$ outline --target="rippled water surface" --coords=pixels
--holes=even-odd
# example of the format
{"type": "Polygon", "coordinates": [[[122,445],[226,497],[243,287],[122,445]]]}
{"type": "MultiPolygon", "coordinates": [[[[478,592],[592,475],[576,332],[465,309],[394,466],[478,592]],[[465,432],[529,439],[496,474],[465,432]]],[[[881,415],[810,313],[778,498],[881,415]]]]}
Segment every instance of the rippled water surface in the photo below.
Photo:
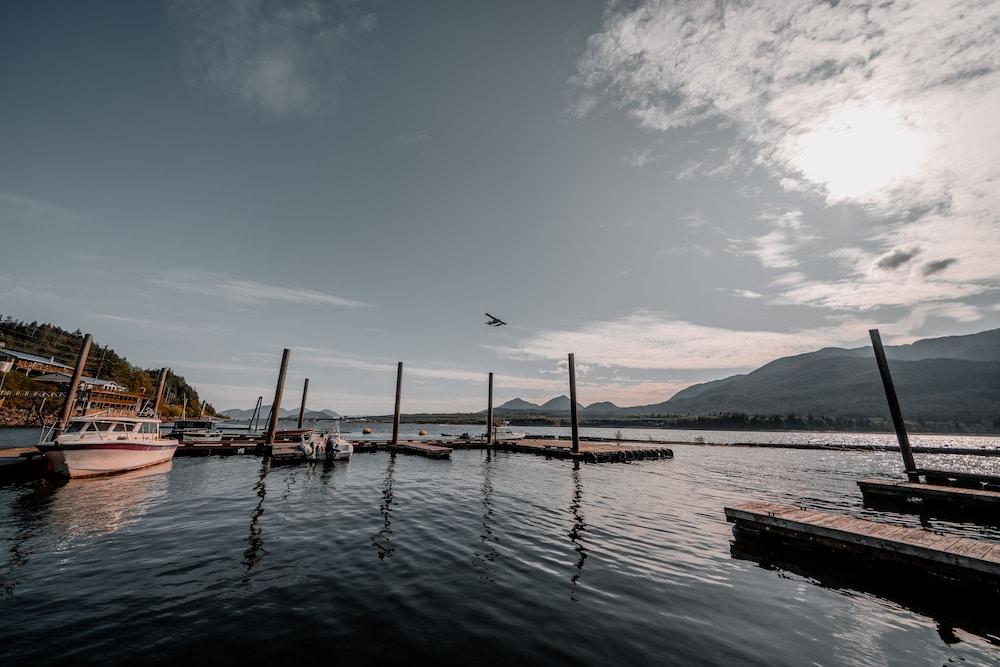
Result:
{"type": "MultiPolygon", "coordinates": [[[[117,660],[227,664],[300,661],[394,663],[705,664],[997,664],[1000,654],[985,638],[865,592],[826,588],[805,577],[732,558],[724,505],[750,499],[771,499],[866,516],[854,480],[871,474],[898,475],[899,456],[891,453],[732,449],[677,445],[674,460],[580,466],[523,454],[456,451],[449,462],[383,453],[356,454],[350,462],[269,467],[253,456],[183,458],[158,469],[95,480],[7,482],[0,484],[0,579],[2,583],[0,639],[5,665],[117,660]]],[[[1000,540],[998,529],[933,522],[932,527],[1000,540]]],[[[949,457],[946,464],[995,470],[1000,459],[949,457]]],[[[917,525],[916,517],[880,513],[880,518],[917,525]]]]}

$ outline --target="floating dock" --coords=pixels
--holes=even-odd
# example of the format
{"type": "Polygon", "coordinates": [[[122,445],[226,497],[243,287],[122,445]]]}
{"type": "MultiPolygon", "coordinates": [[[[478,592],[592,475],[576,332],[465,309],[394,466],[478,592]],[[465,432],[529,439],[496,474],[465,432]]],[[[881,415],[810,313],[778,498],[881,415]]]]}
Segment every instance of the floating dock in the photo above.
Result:
{"type": "Polygon", "coordinates": [[[557,458],[565,458],[594,463],[603,462],[626,462],[642,460],[672,458],[674,452],[667,447],[600,441],[580,440],[580,451],[574,453],[569,440],[527,439],[501,442],[494,445],[499,450],[534,454],[557,458]]]}
{"type": "Polygon", "coordinates": [[[804,546],[830,550],[838,554],[858,558],[870,563],[891,564],[894,568],[903,565],[924,575],[943,577],[960,582],[985,584],[993,594],[1000,590],[1000,543],[939,533],[930,530],[883,523],[858,518],[767,502],[750,502],[725,508],[726,519],[734,525],[734,533],[737,537],[762,539],[800,547],[804,546]]]}
{"type": "Polygon", "coordinates": [[[41,474],[47,469],[47,460],[36,447],[22,447],[0,449],[0,476],[7,477],[36,476],[41,474]]]}
{"type": "Polygon", "coordinates": [[[985,490],[1000,491],[1000,476],[981,473],[976,473],[960,471],[953,471],[930,469],[916,469],[917,476],[923,477],[928,484],[934,484],[944,486],[969,488],[985,490]]]}
{"type": "Polygon", "coordinates": [[[893,480],[875,479],[858,480],[858,484],[866,503],[898,504],[912,510],[919,510],[932,508],[948,510],[967,511],[983,516],[991,516],[1000,522],[1000,491],[893,480]]]}

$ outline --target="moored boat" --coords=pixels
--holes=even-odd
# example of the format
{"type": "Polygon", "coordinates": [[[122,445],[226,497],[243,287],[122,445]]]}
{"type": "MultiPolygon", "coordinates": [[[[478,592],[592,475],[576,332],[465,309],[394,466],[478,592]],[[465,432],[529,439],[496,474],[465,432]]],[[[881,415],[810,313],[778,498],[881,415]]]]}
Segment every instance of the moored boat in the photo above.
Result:
{"type": "Polygon", "coordinates": [[[40,443],[37,447],[51,463],[55,473],[72,478],[104,475],[143,468],[171,460],[177,448],[177,441],[160,437],[160,421],[154,418],[130,416],[112,416],[95,414],[89,416],[72,418],[65,429],[49,442],[40,443]]]}
{"type": "Polygon", "coordinates": [[[164,437],[176,439],[180,444],[194,444],[217,443],[222,441],[223,433],[218,427],[215,421],[208,419],[199,419],[195,420],[178,420],[174,422],[172,430],[164,437]]]}
{"type": "MultiPolygon", "coordinates": [[[[526,433],[513,431],[509,426],[509,422],[505,420],[501,423],[493,427],[493,442],[511,441],[524,439],[526,437],[526,433]]],[[[487,438],[485,432],[482,437],[483,439],[487,438]]]]}

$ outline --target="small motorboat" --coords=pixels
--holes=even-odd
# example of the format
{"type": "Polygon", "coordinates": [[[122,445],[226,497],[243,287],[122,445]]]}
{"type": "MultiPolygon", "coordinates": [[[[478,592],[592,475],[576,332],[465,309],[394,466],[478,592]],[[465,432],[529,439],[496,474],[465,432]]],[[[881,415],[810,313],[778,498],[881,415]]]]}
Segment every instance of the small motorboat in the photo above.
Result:
{"type": "MultiPolygon", "coordinates": [[[[521,440],[526,437],[526,433],[513,431],[506,422],[498,426],[494,426],[493,431],[493,442],[499,442],[521,440]]],[[[486,433],[481,437],[486,438],[486,433]]]]}
{"type": "Polygon", "coordinates": [[[42,442],[35,447],[51,462],[55,473],[72,478],[104,475],[138,469],[172,460],[178,444],[176,440],[160,437],[160,419],[134,416],[110,416],[99,413],[88,416],[72,418],[63,431],[48,441],[42,442]]]}
{"type": "Polygon", "coordinates": [[[197,420],[179,420],[174,422],[172,431],[164,437],[176,439],[180,444],[199,444],[218,443],[222,441],[223,433],[213,420],[205,419],[197,420]]]}
{"type": "Polygon", "coordinates": [[[330,434],[327,438],[326,447],[327,456],[334,460],[349,460],[353,453],[353,445],[345,439],[338,433],[334,434],[330,434]]]}
{"type": "Polygon", "coordinates": [[[316,461],[328,458],[334,460],[345,460],[350,458],[353,453],[353,445],[345,439],[338,433],[334,434],[328,433],[310,432],[303,435],[299,447],[306,460],[316,461]]]}
{"type": "Polygon", "coordinates": [[[323,459],[326,455],[326,434],[311,431],[301,433],[301,440],[299,446],[306,460],[314,461],[323,459]]]}

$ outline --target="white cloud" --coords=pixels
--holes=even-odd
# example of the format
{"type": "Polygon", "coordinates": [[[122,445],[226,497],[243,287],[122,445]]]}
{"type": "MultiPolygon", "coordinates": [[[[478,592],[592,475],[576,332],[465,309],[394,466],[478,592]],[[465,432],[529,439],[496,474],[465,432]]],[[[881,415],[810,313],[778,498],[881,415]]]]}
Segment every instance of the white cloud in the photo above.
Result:
{"type": "MultiPolygon", "coordinates": [[[[569,352],[574,352],[579,361],[600,366],[639,369],[727,369],[755,367],[777,357],[809,351],[838,342],[840,334],[830,329],[785,332],[769,331],[745,331],[694,324],[666,314],[640,310],[615,320],[590,323],[572,331],[562,330],[543,331],[523,339],[512,347],[496,348],[502,355],[513,359],[530,360],[536,359],[563,360],[569,352]]],[[[864,328],[857,327],[858,336],[864,335],[864,328]]]]}
{"type": "Polygon", "coordinates": [[[173,6],[186,40],[187,56],[198,77],[206,84],[250,107],[274,115],[313,114],[334,102],[337,88],[347,69],[346,61],[351,47],[375,28],[375,14],[362,11],[362,3],[324,3],[313,0],[217,0],[210,2],[178,0],[173,6]]]}
{"type": "MultiPolygon", "coordinates": [[[[992,261],[1000,250],[1000,91],[1000,1],[984,0],[959,3],[846,1],[837,3],[790,0],[786,2],[713,2],[666,0],[610,5],[603,31],[590,37],[573,82],[590,109],[603,97],[626,110],[640,125],[663,131],[711,122],[737,130],[740,146],[752,146],[755,162],[771,170],[786,189],[816,193],[830,203],[849,203],[865,208],[876,220],[876,228],[861,232],[855,244],[865,252],[868,265],[853,264],[841,278],[813,282],[788,294],[789,300],[828,307],[875,307],[879,305],[911,305],[950,298],[959,299],[1000,287],[1000,262],[992,261]],[[915,245],[922,247],[918,270],[899,271],[886,286],[884,272],[871,269],[878,258],[915,245]]],[[[757,256],[771,268],[787,268],[797,264],[780,229],[758,240],[757,256]]]]}
{"type": "MultiPolygon", "coordinates": [[[[398,364],[389,361],[327,352],[314,348],[296,348],[296,352],[302,352],[300,359],[306,363],[344,369],[378,373],[395,374],[398,364]]],[[[404,378],[409,377],[456,382],[464,382],[486,384],[488,371],[476,371],[458,368],[444,368],[404,363],[404,378]]],[[[494,373],[494,387],[506,389],[522,389],[532,391],[562,391],[565,387],[565,382],[553,379],[518,376],[494,373]]]]}
{"type": "Polygon", "coordinates": [[[365,303],[310,289],[281,286],[234,278],[223,274],[198,271],[173,270],[160,272],[156,277],[149,279],[152,283],[173,289],[216,297],[240,303],[253,303],[276,302],[297,304],[339,306],[355,308],[372,306],[365,303]]]}
{"type": "Polygon", "coordinates": [[[770,232],[747,241],[731,240],[731,250],[736,253],[752,255],[768,270],[793,268],[799,265],[798,253],[801,248],[817,238],[802,221],[802,212],[798,210],[767,211],[759,217],[769,225],[770,232]]]}
{"type": "Polygon", "coordinates": [[[109,314],[100,314],[99,318],[122,324],[154,331],[171,336],[175,336],[183,338],[198,338],[205,335],[223,335],[231,332],[230,330],[214,325],[202,323],[195,325],[188,325],[145,318],[128,317],[109,314]]]}
{"type": "Polygon", "coordinates": [[[0,222],[9,224],[38,225],[57,223],[71,223],[83,220],[83,216],[76,212],[58,205],[7,192],[0,192],[0,222]]]}

